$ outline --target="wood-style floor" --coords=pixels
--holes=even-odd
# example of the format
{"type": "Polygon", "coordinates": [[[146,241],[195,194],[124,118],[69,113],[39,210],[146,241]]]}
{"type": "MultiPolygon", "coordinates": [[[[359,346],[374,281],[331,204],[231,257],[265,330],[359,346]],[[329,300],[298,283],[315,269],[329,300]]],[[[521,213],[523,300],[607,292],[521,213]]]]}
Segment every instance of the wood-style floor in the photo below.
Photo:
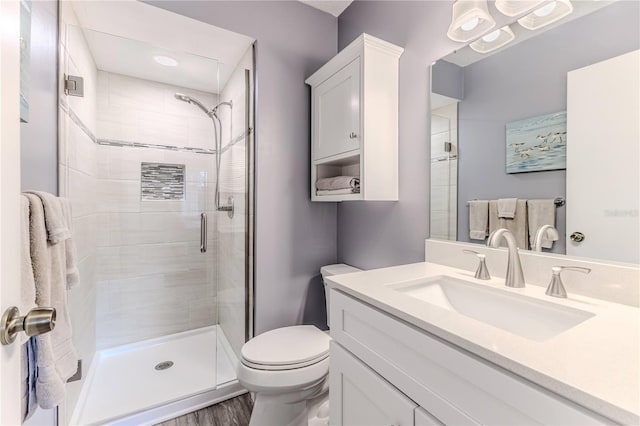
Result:
{"type": "Polygon", "coordinates": [[[248,393],[220,403],[182,416],[159,424],[158,426],[248,426],[253,405],[249,392],[248,393]]]}

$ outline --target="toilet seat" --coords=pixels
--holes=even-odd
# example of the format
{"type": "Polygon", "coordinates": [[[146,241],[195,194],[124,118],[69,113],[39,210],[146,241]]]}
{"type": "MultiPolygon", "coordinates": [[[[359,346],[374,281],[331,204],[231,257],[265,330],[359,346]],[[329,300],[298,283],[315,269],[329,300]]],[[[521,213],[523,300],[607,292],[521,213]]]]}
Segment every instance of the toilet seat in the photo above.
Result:
{"type": "Polygon", "coordinates": [[[241,362],[248,367],[260,370],[276,371],[300,369],[320,362],[329,356],[329,347],[330,337],[314,326],[304,325],[285,327],[273,330],[264,333],[247,342],[241,349],[241,362]]]}

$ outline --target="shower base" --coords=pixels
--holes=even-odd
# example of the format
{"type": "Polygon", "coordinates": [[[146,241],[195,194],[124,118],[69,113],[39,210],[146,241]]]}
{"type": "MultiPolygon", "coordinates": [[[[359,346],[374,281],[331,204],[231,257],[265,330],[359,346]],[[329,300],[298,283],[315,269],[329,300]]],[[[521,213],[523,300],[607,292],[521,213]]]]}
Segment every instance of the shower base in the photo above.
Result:
{"type": "Polygon", "coordinates": [[[236,381],[235,365],[238,361],[220,327],[216,325],[108,349],[97,352],[90,368],[70,423],[74,425],[141,425],[158,423],[247,392],[236,381]]]}

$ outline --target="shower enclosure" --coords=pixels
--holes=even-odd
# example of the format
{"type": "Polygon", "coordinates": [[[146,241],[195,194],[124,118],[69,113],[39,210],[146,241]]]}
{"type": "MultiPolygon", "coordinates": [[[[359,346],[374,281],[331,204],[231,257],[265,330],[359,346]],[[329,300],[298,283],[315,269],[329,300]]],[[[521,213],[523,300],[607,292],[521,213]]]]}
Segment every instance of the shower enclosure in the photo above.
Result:
{"type": "Polygon", "coordinates": [[[67,383],[67,401],[60,418],[62,424],[133,424],[159,422],[245,392],[236,381],[235,368],[241,346],[251,335],[252,295],[253,199],[252,192],[254,40],[137,2],[61,2],[60,69],[59,156],[59,193],[72,201],[74,232],[82,284],[68,293],[75,345],[83,362],[75,381],[67,383]],[[124,13],[147,21],[145,28],[133,30],[116,22],[124,13]],[[170,38],[163,36],[169,24],[174,30],[170,38]]]}

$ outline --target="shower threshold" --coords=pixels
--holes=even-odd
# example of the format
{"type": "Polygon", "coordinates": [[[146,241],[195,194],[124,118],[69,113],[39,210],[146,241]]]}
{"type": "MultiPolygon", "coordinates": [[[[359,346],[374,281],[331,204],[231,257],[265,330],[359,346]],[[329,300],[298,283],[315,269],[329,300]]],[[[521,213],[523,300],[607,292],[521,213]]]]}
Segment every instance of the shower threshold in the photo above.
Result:
{"type": "Polygon", "coordinates": [[[205,407],[246,392],[237,382],[235,371],[237,359],[220,327],[215,325],[207,327],[98,351],[94,358],[70,422],[73,425],[108,425],[154,424],[205,407]]]}

